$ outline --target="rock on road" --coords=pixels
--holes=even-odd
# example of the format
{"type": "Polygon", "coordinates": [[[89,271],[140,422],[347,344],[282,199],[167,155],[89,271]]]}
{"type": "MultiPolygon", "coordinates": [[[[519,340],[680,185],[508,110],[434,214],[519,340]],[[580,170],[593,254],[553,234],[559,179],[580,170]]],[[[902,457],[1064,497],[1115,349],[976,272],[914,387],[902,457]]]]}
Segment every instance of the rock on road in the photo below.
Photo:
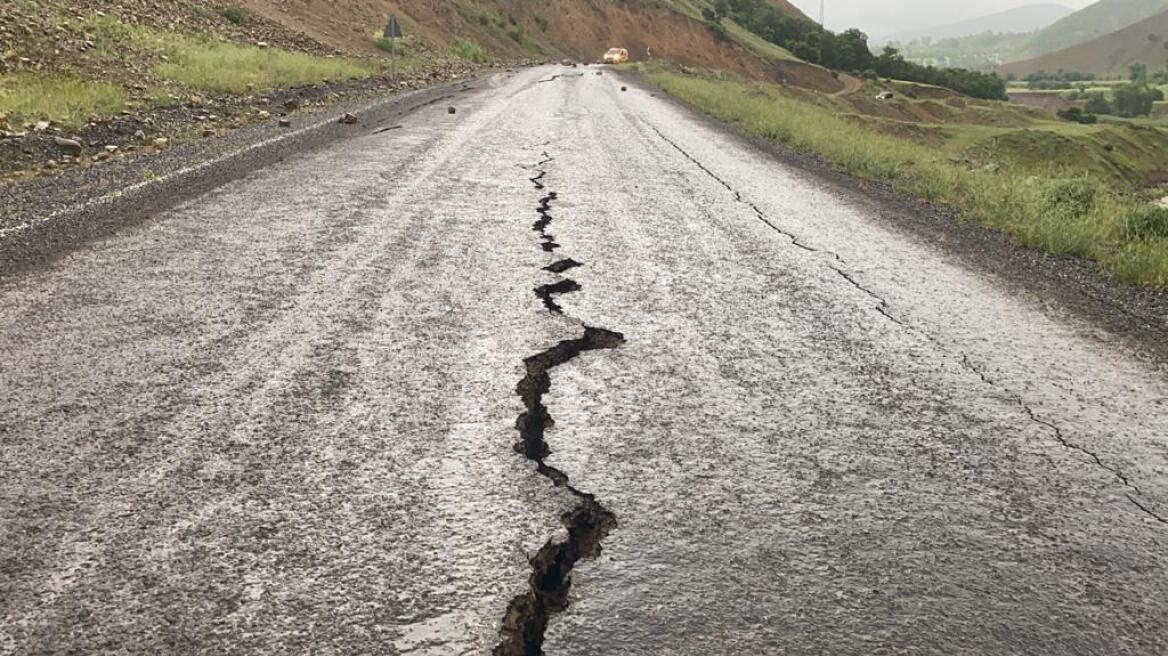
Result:
{"type": "Polygon", "coordinates": [[[436,105],[407,117],[400,130],[362,136],[268,168],[0,284],[0,653],[479,654],[541,648],[548,654],[1168,654],[1168,389],[1163,372],[1098,330],[897,229],[865,204],[744,144],[668,101],[585,69],[543,69],[496,77],[459,100],[456,114],[436,105]],[[572,562],[566,606],[528,579],[548,549],[572,562]],[[588,502],[616,523],[564,526],[588,502]]]}

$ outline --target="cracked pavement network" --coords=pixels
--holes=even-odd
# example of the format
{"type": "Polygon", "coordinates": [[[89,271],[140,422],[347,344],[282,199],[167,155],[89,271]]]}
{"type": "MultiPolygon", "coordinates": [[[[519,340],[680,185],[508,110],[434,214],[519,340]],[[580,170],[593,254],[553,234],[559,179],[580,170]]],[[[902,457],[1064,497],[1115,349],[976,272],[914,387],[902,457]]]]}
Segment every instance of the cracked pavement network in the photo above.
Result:
{"type": "MultiPolygon", "coordinates": [[[[524,360],[526,374],[517,387],[517,392],[524,402],[525,412],[517,418],[516,426],[521,438],[514,449],[537,465],[537,471],[557,486],[568,490],[579,500],[575,507],[561,516],[568,533],[566,541],[549,540],[531,560],[532,569],[528,591],[513,598],[502,621],[502,641],[493,652],[496,656],[540,656],[551,615],[567,610],[572,570],[581,559],[596,559],[601,554],[601,542],[617,525],[617,518],[592,495],[571,486],[568,475],[545,462],[552,452],[546,440],[546,431],[556,425],[543,400],[552,388],[551,370],[566,364],[587,351],[618,348],[625,342],[624,335],[604,329],[585,326],[583,337],[563,341],[547,350],[524,360]]],[[[578,291],[582,287],[572,279],[562,278],[558,283],[540,285],[534,291],[552,314],[563,315],[563,309],[553,300],[553,296],[578,291]]],[[[560,247],[547,231],[553,221],[550,204],[558,195],[550,191],[540,202],[538,210],[540,218],[532,228],[541,235],[544,251],[551,252],[560,247]]],[[[584,265],[565,258],[543,268],[558,276],[567,270],[584,265]]],[[[546,188],[542,181],[549,172],[540,167],[538,175],[529,180],[542,192],[546,188]]],[[[544,152],[545,158],[536,166],[543,167],[554,160],[544,152]]]]}
{"type": "Polygon", "coordinates": [[[459,98],[455,115],[436,104],[394,121],[393,129],[306,152],[0,283],[0,635],[0,654],[524,654],[744,654],[1147,655],[1168,653],[1168,384],[1163,367],[1054,299],[1020,290],[999,276],[993,257],[958,259],[897,221],[899,209],[800,171],[617,74],[579,76],[560,66],[492,76],[459,98]]]}

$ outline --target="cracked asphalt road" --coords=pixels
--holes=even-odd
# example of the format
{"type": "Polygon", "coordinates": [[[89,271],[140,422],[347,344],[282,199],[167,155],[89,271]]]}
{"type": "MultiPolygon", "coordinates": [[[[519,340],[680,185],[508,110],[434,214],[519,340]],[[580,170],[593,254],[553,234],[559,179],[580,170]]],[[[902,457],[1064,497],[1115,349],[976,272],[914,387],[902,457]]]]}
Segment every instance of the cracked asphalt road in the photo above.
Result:
{"type": "Polygon", "coordinates": [[[479,654],[506,647],[499,630],[524,593],[550,613],[542,648],[549,654],[1168,654],[1168,386],[1164,372],[1091,323],[944,255],[858,203],[641,89],[622,92],[617,77],[540,69],[504,77],[460,98],[457,115],[435,106],[404,119],[402,130],[361,137],[269,168],[0,284],[0,653],[479,654]],[[583,337],[585,325],[618,332],[624,339],[556,361],[545,393],[521,399],[527,359],[583,337]],[[569,589],[541,590],[528,560],[561,545],[574,557],[569,589]],[[568,518],[583,496],[598,500],[616,523],[583,539],[568,518]],[[515,447],[541,404],[549,417],[542,469],[515,447]]]}

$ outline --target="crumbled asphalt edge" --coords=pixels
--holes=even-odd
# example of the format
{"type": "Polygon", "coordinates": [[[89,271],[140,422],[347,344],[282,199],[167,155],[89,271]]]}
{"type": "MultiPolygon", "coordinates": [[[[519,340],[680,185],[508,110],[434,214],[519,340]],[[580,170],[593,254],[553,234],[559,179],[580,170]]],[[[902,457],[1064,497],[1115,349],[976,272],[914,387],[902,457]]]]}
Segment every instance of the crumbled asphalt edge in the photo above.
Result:
{"type": "MultiPolygon", "coordinates": [[[[576,497],[578,505],[560,517],[569,534],[566,541],[549,540],[530,561],[532,570],[527,591],[513,598],[507,609],[500,629],[501,641],[492,652],[496,656],[541,656],[545,635],[551,616],[567,609],[571,581],[571,572],[580,560],[597,558],[601,552],[601,542],[617,525],[617,518],[592,495],[570,486],[568,474],[546,464],[546,458],[552,453],[544,435],[555,423],[542,399],[551,390],[551,370],[572,360],[587,351],[619,348],[626,341],[623,335],[606,329],[584,326],[584,336],[562,341],[555,346],[524,360],[526,374],[516,389],[526,409],[515,422],[521,439],[513,448],[536,464],[537,472],[576,497]]],[[[555,284],[538,287],[536,291],[551,313],[562,314],[562,310],[551,298],[552,294],[580,290],[580,285],[566,278],[555,284]],[[566,291],[553,293],[553,288],[566,291]]],[[[540,219],[535,228],[546,239],[546,228],[551,224],[550,201],[556,197],[553,191],[540,201],[540,219]]],[[[545,153],[545,159],[537,165],[538,174],[530,180],[539,192],[546,189],[542,182],[548,173],[542,167],[553,159],[545,153]]],[[[582,264],[569,258],[550,264],[545,270],[558,274],[582,264]]]]}
{"type": "MultiPolygon", "coordinates": [[[[843,269],[844,260],[838,253],[808,246],[796,235],[780,228],[755,204],[749,201],[735,188],[654,126],[646,123],[648,128],[707,175],[733,194],[735,201],[749,207],[756,217],[776,232],[787,238],[792,245],[806,252],[827,254],[835,261],[827,266],[851,286],[876,301],[874,310],[890,322],[930,342],[941,351],[949,350],[930,334],[910,325],[892,313],[891,306],[887,300],[860,282],[855,274],[843,269]]],[[[1044,429],[1063,447],[1088,457],[1088,463],[1103,469],[1111,474],[1125,489],[1125,496],[1137,510],[1158,522],[1168,524],[1168,520],[1137,499],[1142,493],[1119,468],[1104,462],[1097,453],[1069,440],[1061,427],[1038,416],[1035,410],[1017,393],[994,381],[981,369],[973,365],[968,355],[960,352],[959,357],[962,366],[980,379],[982,383],[1005,395],[1017,404],[1030,421],[1044,429]]]]}
{"type": "Polygon", "coordinates": [[[879,219],[883,224],[953,256],[965,266],[1009,286],[1056,314],[1069,314],[1102,329],[1121,340],[1131,354],[1165,371],[1168,367],[1168,291],[1124,283],[1094,262],[1066,255],[1052,255],[1018,245],[1002,232],[960,217],[954,208],[915,200],[889,183],[862,179],[843,172],[817,155],[798,152],[776,142],[744,133],[743,128],[721,121],[656,87],[636,70],[616,71],[626,82],[651,90],[658,99],[683,109],[696,119],[736,138],[743,145],[809,175],[870,217],[879,219]]]}
{"type": "Polygon", "coordinates": [[[247,126],[216,140],[192,140],[152,156],[72,171],[61,176],[0,185],[0,279],[49,262],[89,242],[139,222],[261,168],[347,138],[370,134],[369,130],[472,89],[475,80],[460,80],[373,100],[359,100],[294,115],[294,126],[312,128],[283,136],[288,130],[277,126],[274,121],[247,126]],[[360,125],[344,125],[330,119],[348,112],[358,116],[360,125]],[[3,234],[27,222],[33,226],[18,232],[3,234]],[[214,166],[199,166],[212,161],[214,166]]]}

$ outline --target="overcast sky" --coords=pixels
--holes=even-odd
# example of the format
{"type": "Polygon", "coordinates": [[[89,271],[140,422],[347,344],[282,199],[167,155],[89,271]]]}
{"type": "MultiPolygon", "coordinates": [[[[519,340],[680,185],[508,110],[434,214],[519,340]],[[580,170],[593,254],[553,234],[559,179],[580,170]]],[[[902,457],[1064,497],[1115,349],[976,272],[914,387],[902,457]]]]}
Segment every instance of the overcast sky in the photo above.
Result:
{"type": "MultiPolygon", "coordinates": [[[[1061,4],[1077,9],[1091,4],[1096,0],[974,0],[966,2],[955,2],[951,0],[825,0],[827,27],[836,31],[852,27],[859,27],[871,36],[875,37],[901,31],[938,26],[991,14],[1008,9],[1035,4],[1061,4]]],[[[820,0],[791,0],[794,4],[815,20],[819,20],[820,0]]]]}

